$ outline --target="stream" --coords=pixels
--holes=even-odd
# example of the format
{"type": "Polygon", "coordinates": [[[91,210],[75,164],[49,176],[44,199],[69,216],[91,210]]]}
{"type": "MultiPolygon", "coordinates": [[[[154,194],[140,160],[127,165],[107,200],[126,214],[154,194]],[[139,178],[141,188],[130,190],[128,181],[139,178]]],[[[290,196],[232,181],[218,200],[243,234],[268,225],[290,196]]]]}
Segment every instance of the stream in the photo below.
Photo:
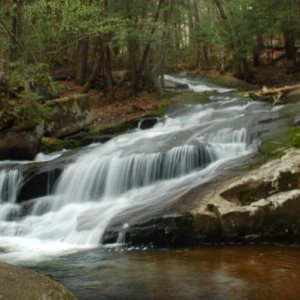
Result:
{"type": "MultiPolygon", "coordinates": [[[[153,128],[146,130],[136,129],[116,137],[104,144],[99,144],[88,147],[65,164],[63,171],[58,179],[50,183],[46,194],[30,201],[29,208],[18,201],[18,195],[25,181],[20,166],[25,167],[33,162],[0,162],[0,260],[33,268],[50,274],[73,292],[80,299],[297,299],[292,296],[300,293],[297,283],[300,278],[300,258],[298,247],[269,246],[245,246],[204,247],[197,249],[159,250],[148,247],[134,248],[123,247],[124,241],[122,231],[112,245],[103,245],[103,237],[106,229],[120,216],[134,216],[124,220],[122,228],[129,230],[135,215],[150,215],[158,212],[191,189],[209,181],[221,173],[250,160],[256,152],[262,135],[276,131],[278,125],[289,121],[282,118],[281,107],[273,107],[268,104],[242,99],[239,91],[220,87],[200,78],[191,79],[169,76],[164,79],[170,83],[184,85],[190,90],[196,92],[207,92],[207,103],[189,103],[171,106],[164,117],[153,128]]],[[[48,156],[40,154],[35,162],[42,165],[60,159],[61,153],[48,156]]]]}

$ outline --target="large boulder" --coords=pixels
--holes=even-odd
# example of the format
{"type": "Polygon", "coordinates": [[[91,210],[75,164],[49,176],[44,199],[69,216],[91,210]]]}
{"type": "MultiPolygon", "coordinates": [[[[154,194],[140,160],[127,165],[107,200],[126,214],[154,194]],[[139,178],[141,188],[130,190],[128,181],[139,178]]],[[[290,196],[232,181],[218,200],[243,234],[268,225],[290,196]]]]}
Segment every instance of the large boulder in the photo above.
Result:
{"type": "Polygon", "coordinates": [[[75,95],[68,97],[53,100],[49,101],[46,105],[50,108],[51,114],[46,121],[46,126],[45,130],[47,135],[57,137],[62,137],[70,135],[80,131],[86,128],[91,124],[93,119],[89,104],[88,97],[85,93],[81,95],[75,95]]]}
{"type": "Polygon", "coordinates": [[[28,131],[16,132],[10,131],[12,132],[0,133],[0,160],[10,160],[8,159],[16,160],[30,160],[35,157],[39,150],[40,143],[41,137],[37,133],[33,131],[28,131]]]}
{"type": "Polygon", "coordinates": [[[0,299],[11,299],[34,300],[54,300],[52,299],[61,300],[75,300],[76,298],[66,289],[60,284],[53,280],[47,276],[40,274],[36,272],[13,266],[0,262],[0,280],[1,284],[0,293],[0,299]]]}

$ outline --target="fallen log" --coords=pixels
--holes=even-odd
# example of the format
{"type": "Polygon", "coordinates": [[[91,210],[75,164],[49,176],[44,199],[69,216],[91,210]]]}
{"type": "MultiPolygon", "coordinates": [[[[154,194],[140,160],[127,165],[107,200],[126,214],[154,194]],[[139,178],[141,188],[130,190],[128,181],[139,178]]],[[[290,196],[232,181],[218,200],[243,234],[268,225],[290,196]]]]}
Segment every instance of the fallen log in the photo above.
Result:
{"type": "Polygon", "coordinates": [[[262,101],[269,101],[273,102],[274,105],[281,104],[285,104],[284,97],[295,90],[300,89],[300,83],[296,85],[286,86],[278,88],[271,88],[263,87],[260,91],[250,92],[249,95],[252,99],[262,101]]]}

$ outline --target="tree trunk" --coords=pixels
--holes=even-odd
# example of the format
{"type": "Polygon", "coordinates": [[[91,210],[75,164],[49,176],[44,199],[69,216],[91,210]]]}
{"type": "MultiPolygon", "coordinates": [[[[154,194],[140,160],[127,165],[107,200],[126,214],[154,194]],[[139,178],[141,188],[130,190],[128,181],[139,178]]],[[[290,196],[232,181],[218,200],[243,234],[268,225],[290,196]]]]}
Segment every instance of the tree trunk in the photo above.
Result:
{"type": "Polygon", "coordinates": [[[259,34],[257,34],[256,38],[256,42],[254,47],[253,50],[253,67],[259,67],[261,63],[260,58],[262,51],[264,47],[263,39],[261,35],[259,34]]]}
{"type": "Polygon", "coordinates": [[[294,32],[289,31],[285,31],[284,33],[285,47],[286,58],[291,61],[293,61],[296,65],[297,59],[297,51],[295,45],[295,37],[293,33],[294,32]]]}
{"type": "Polygon", "coordinates": [[[22,54],[24,50],[24,43],[23,30],[24,8],[24,4],[25,0],[13,0],[14,13],[13,13],[11,26],[11,30],[10,53],[10,61],[15,61],[19,59],[21,59],[22,54]]]}
{"type": "Polygon", "coordinates": [[[104,69],[104,70],[106,82],[106,91],[108,100],[111,102],[114,100],[113,84],[113,80],[111,62],[111,52],[109,44],[106,44],[105,49],[104,69]]]}
{"type": "Polygon", "coordinates": [[[77,61],[76,76],[76,80],[79,84],[83,84],[85,83],[87,79],[88,67],[88,60],[89,44],[89,40],[88,38],[84,38],[80,40],[79,41],[77,47],[77,61]]]}
{"type": "Polygon", "coordinates": [[[101,68],[101,64],[103,65],[104,58],[104,54],[102,42],[100,37],[98,37],[96,43],[94,50],[94,62],[92,71],[87,81],[84,86],[83,91],[83,93],[88,93],[91,87],[94,83],[98,73],[101,68]]]}
{"type": "Polygon", "coordinates": [[[129,64],[130,76],[131,85],[133,93],[136,93],[138,84],[138,62],[140,59],[140,47],[138,42],[136,38],[132,37],[130,37],[127,42],[128,60],[129,64]]]}
{"type": "MultiPolygon", "coordinates": [[[[152,42],[148,41],[143,52],[141,62],[139,66],[136,81],[134,87],[133,85],[133,89],[134,93],[137,93],[139,91],[141,79],[145,68],[148,57],[150,51],[151,43],[152,42]]],[[[156,31],[157,27],[157,23],[160,15],[161,10],[166,1],[167,0],[160,0],[158,4],[158,6],[153,22],[154,24],[151,29],[150,33],[150,37],[152,37],[156,31]]]]}

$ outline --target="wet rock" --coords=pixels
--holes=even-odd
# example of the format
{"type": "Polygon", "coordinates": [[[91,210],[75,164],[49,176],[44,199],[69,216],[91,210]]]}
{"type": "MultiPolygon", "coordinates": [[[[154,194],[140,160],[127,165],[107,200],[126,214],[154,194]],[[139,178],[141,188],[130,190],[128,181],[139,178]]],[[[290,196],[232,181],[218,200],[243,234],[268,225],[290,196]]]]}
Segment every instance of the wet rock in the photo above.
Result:
{"type": "Polygon", "coordinates": [[[252,224],[250,224],[251,220],[250,213],[249,211],[231,211],[221,216],[221,225],[222,237],[228,239],[235,239],[244,237],[250,234],[251,234],[251,230],[252,224]]]}
{"type": "Polygon", "coordinates": [[[29,132],[16,132],[13,131],[9,132],[0,134],[0,160],[30,160],[35,157],[39,150],[41,137],[35,132],[27,131],[29,132]]]}
{"type": "MultiPolygon", "coordinates": [[[[151,244],[157,247],[168,246],[191,245],[193,244],[194,229],[193,224],[193,216],[190,214],[179,215],[167,215],[160,217],[149,219],[147,221],[134,224],[128,227],[125,236],[125,241],[127,244],[138,245],[146,245],[151,244]]],[[[109,228],[104,235],[103,240],[103,244],[116,242],[118,234],[121,230],[120,226],[116,225],[109,228]]]]}
{"type": "Polygon", "coordinates": [[[197,214],[194,217],[193,223],[194,229],[194,235],[193,239],[197,242],[206,241],[220,239],[221,237],[221,229],[220,220],[218,216],[213,213],[205,213],[197,214]]]}
{"type": "Polygon", "coordinates": [[[66,165],[70,163],[74,159],[78,156],[78,152],[71,152],[71,153],[56,159],[52,161],[44,162],[36,162],[31,164],[18,166],[18,169],[22,172],[23,182],[18,195],[18,202],[22,202],[33,199],[45,196],[52,192],[56,184],[58,179],[62,173],[66,165]]]}
{"type": "Polygon", "coordinates": [[[41,143],[41,151],[45,153],[48,153],[60,151],[64,148],[64,142],[56,138],[50,137],[43,137],[41,143]]]}
{"type": "Polygon", "coordinates": [[[174,84],[177,89],[185,89],[183,90],[189,89],[189,85],[185,83],[174,83],[174,84]]]}
{"type": "Polygon", "coordinates": [[[11,299],[34,300],[51,300],[55,299],[60,300],[74,300],[76,299],[74,295],[60,284],[47,276],[38,273],[33,271],[9,265],[4,263],[0,263],[0,280],[1,284],[0,295],[0,299],[11,299]]]}
{"type": "Polygon", "coordinates": [[[158,118],[151,117],[147,118],[144,118],[140,120],[138,127],[143,130],[150,129],[154,127],[157,123],[162,122],[163,119],[162,118],[158,118]]]}
{"type": "Polygon", "coordinates": [[[81,141],[82,146],[87,146],[94,143],[105,143],[109,141],[113,136],[109,135],[90,135],[92,136],[87,136],[83,138],[82,143],[81,141]]]}
{"type": "Polygon", "coordinates": [[[49,194],[53,189],[57,180],[63,171],[63,167],[56,166],[49,170],[39,170],[31,171],[30,174],[26,174],[25,180],[19,192],[18,198],[18,202],[21,202],[45,196],[49,194]]]}

